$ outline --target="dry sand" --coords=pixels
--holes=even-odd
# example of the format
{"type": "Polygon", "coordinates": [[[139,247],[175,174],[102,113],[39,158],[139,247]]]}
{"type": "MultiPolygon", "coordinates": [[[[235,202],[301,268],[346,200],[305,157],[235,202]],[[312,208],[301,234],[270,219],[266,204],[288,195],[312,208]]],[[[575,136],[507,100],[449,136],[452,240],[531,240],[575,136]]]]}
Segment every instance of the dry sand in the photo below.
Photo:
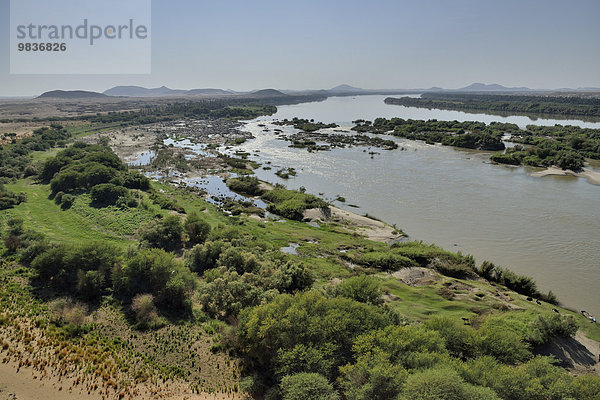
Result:
{"type": "Polygon", "coordinates": [[[68,379],[63,378],[59,381],[57,377],[47,377],[40,379],[40,373],[31,368],[22,367],[18,369],[16,363],[10,362],[8,363],[0,363],[0,400],[77,400],[84,399],[88,400],[131,399],[139,400],[146,399],[179,400],[238,400],[249,399],[247,395],[236,393],[204,393],[196,394],[189,391],[184,384],[171,384],[165,392],[155,395],[148,393],[143,385],[139,385],[138,389],[139,395],[125,395],[120,397],[118,392],[109,389],[107,394],[101,394],[97,391],[88,391],[81,386],[76,386],[68,379]]]}
{"type": "Polygon", "coordinates": [[[583,172],[575,172],[571,170],[563,170],[559,168],[555,167],[550,167],[545,170],[531,173],[531,176],[536,177],[542,177],[550,175],[569,176],[573,176],[586,178],[589,183],[596,185],[600,185],[600,172],[596,172],[586,168],[583,169],[583,172]]]}
{"type": "Polygon", "coordinates": [[[371,240],[382,242],[391,242],[400,240],[405,237],[393,227],[383,222],[364,216],[359,215],[336,207],[330,206],[328,212],[318,208],[313,209],[309,209],[304,212],[304,220],[310,222],[337,222],[343,225],[348,229],[363,235],[367,237],[371,240]]]}

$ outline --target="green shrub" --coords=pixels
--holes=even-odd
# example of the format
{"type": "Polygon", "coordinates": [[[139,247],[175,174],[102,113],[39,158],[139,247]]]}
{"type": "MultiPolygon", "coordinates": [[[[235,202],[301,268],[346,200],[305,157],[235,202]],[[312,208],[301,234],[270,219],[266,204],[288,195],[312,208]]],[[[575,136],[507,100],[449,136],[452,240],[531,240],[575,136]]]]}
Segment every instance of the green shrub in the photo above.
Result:
{"type": "Polygon", "coordinates": [[[198,216],[196,213],[190,213],[187,217],[184,224],[184,228],[188,238],[188,243],[193,246],[204,242],[208,236],[211,228],[209,224],[198,216]]]}
{"type": "Polygon", "coordinates": [[[61,198],[60,205],[63,210],[69,209],[73,204],[75,200],[75,196],[70,194],[64,194],[61,198]]]}
{"type": "Polygon", "coordinates": [[[398,400],[501,400],[492,390],[481,388],[474,388],[469,385],[459,376],[457,372],[449,368],[436,368],[414,373],[408,376],[403,392],[398,400]]]}
{"type": "Polygon", "coordinates": [[[562,316],[558,314],[550,314],[546,315],[538,315],[530,328],[528,339],[531,344],[538,345],[548,343],[554,336],[566,337],[570,337],[574,336],[579,328],[575,319],[571,316],[562,316]]]}
{"type": "Polygon", "coordinates": [[[285,376],[282,380],[280,386],[283,400],[339,400],[339,395],[334,391],[333,387],[325,377],[316,373],[299,373],[297,374],[285,376]]]}
{"type": "Polygon", "coordinates": [[[90,188],[96,185],[109,182],[117,176],[117,170],[95,162],[91,162],[89,163],[80,165],[79,168],[81,168],[81,185],[90,188]]]}
{"type": "Polygon", "coordinates": [[[437,331],[444,340],[446,347],[452,356],[464,359],[477,357],[479,353],[479,338],[476,331],[471,327],[463,325],[462,323],[447,317],[438,316],[430,319],[424,322],[426,328],[437,331]]]}
{"type": "Polygon", "coordinates": [[[140,231],[140,237],[143,245],[147,247],[156,248],[160,248],[169,251],[173,251],[179,249],[183,246],[183,227],[180,218],[174,215],[169,215],[158,221],[155,221],[149,224],[140,231]]]}
{"type": "Polygon", "coordinates": [[[130,189],[137,189],[145,191],[150,189],[151,184],[150,183],[150,179],[143,175],[137,172],[133,171],[128,171],[122,176],[123,180],[123,186],[124,186],[130,189]]]}
{"type": "Polygon", "coordinates": [[[255,272],[258,267],[258,261],[252,253],[237,247],[229,247],[222,252],[219,257],[218,265],[226,268],[235,270],[240,275],[246,272],[255,272]]]}
{"type": "Polygon", "coordinates": [[[186,265],[191,270],[200,274],[207,270],[209,270],[217,267],[217,262],[222,252],[232,244],[219,240],[216,241],[209,241],[195,246],[185,253],[185,261],[186,265]]]}
{"type": "Polygon", "coordinates": [[[168,253],[161,249],[142,249],[129,259],[124,266],[117,266],[113,271],[113,282],[116,292],[128,297],[133,297],[138,294],[147,293],[154,295],[158,303],[175,309],[187,309],[190,305],[190,297],[196,281],[190,271],[175,259],[174,255],[168,253]]]}
{"type": "Polygon", "coordinates": [[[260,186],[260,181],[255,177],[246,176],[244,177],[228,179],[226,184],[231,190],[235,192],[252,196],[259,196],[263,194],[264,190],[260,186]]]}
{"type": "Polygon", "coordinates": [[[336,287],[335,293],[340,296],[349,298],[359,302],[378,305],[383,303],[382,294],[379,288],[379,281],[375,278],[363,274],[358,276],[353,277],[346,279],[336,287]]]}
{"type": "Polygon", "coordinates": [[[90,299],[96,298],[100,296],[105,286],[105,278],[104,274],[96,270],[84,271],[80,269],[77,272],[77,290],[79,294],[83,297],[90,299]]]}
{"type": "Polygon", "coordinates": [[[90,194],[93,202],[100,205],[111,205],[115,204],[120,197],[126,197],[129,193],[128,189],[122,186],[118,186],[110,183],[106,183],[93,186],[90,192],[90,194]]]}
{"type": "Polygon", "coordinates": [[[136,319],[138,326],[142,328],[147,328],[157,323],[158,317],[158,313],[156,307],[154,303],[154,299],[153,295],[148,293],[138,294],[133,298],[131,307],[135,314],[136,319]]]}
{"type": "Polygon", "coordinates": [[[83,181],[82,175],[78,172],[71,170],[67,170],[59,173],[51,179],[50,183],[50,187],[53,194],[60,192],[70,192],[79,188],[81,188],[83,181]]]}
{"type": "Polygon", "coordinates": [[[26,201],[26,195],[23,193],[16,194],[4,188],[4,186],[0,184],[0,210],[8,209],[18,205],[21,203],[26,201]]]}
{"type": "Polygon", "coordinates": [[[251,274],[246,274],[240,275],[235,271],[222,270],[219,275],[200,288],[200,300],[203,306],[203,310],[208,314],[215,318],[226,319],[232,316],[237,316],[242,309],[260,304],[265,296],[264,289],[256,285],[255,275],[251,274]]]}
{"type": "Polygon", "coordinates": [[[415,262],[408,257],[390,252],[381,252],[373,251],[371,252],[364,253],[354,258],[354,262],[373,268],[377,268],[386,271],[395,271],[404,268],[408,268],[416,266],[415,262]]]}
{"type": "Polygon", "coordinates": [[[268,205],[267,210],[274,213],[290,219],[298,220],[302,220],[304,211],[313,208],[323,208],[328,207],[327,203],[318,197],[293,190],[289,190],[282,188],[276,188],[265,193],[262,198],[272,203],[268,205]]]}
{"type": "Polygon", "coordinates": [[[314,290],[293,295],[281,294],[269,303],[244,310],[240,313],[238,331],[240,347],[249,360],[267,375],[273,373],[273,363],[280,351],[290,351],[300,344],[317,348],[328,347],[328,359],[335,368],[350,361],[352,354],[352,346],[355,338],[364,333],[388,325],[390,321],[379,308],[344,298],[329,299],[314,290]]]}

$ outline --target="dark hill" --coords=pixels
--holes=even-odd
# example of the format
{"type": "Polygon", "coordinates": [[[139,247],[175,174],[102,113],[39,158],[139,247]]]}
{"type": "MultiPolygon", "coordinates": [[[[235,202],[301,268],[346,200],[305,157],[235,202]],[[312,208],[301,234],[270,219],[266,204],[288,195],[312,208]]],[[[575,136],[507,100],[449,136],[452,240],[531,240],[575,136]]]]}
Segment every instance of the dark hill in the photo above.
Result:
{"type": "Polygon", "coordinates": [[[102,93],[88,91],[78,90],[73,91],[53,90],[54,91],[49,91],[42,94],[37,98],[52,98],[71,99],[94,98],[102,98],[109,97],[102,93]]]}
{"type": "Polygon", "coordinates": [[[262,89],[264,90],[259,90],[251,93],[252,96],[257,97],[285,97],[289,96],[285,94],[280,91],[273,89],[262,89]]]}

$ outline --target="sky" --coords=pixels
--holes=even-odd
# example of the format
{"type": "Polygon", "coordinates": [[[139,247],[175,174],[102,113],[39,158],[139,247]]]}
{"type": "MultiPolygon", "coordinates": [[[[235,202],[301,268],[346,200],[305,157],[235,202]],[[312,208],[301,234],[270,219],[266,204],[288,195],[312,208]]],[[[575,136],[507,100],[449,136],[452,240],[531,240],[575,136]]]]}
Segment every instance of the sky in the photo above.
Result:
{"type": "MultiPolygon", "coordinates": [[[[151,74],[76,74],[32,75],[10,74],[10,0],[0,0],[0,96],[30,96],[54,89],[103,91],[116,85],[163,86],[180,89],[219,88],[243,91],[266,88],[289,89],[327,89],[343,83],[362,88],[426,88],[431,87],[458,88],[477,82],[536,88],[600,87],[600,0],[376,0],[366,1],[344,0],[231,0],[223,1],[183,0],[152,0],[151,16],[151,74]]],[[[48,2],[59,7],[60,1],[48,2]]]]}

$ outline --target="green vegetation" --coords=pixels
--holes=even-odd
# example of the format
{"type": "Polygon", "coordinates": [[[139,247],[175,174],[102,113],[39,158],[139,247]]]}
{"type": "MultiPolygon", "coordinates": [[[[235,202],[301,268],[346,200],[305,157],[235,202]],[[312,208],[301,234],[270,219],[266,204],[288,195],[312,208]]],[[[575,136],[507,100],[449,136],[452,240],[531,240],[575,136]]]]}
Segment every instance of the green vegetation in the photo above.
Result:
{"type": "Polygon", "coordinates": [[[267,210],[283,217],[296,220],[303,220],[303,211],[313,208],[327,208],[328,204],[323,200],[313,195],[304,193],[298,191],[281,188],[276,188],[263,194],[262,198],[272,203],[268,205],[267,210]]]}
{"type": "Polygon", "coordinates": [[[573,376],[549,357],[536,355],[540,346],[561,337],[568,341],[579,329],[591,338],[600,338],[600,330],[583,317],[547,302],[556,302],[552,295],[541,296],[532,280],[485,262],[477,269],[474,258],[420,242],[384,243],[370,241],[339,223],[323,223],[317,228],[301,222],[305,209],[322,208],[326,213],[327,203],[313,195],[280,187],[269,189],[250,176],[228,180],[229,187],[245,195],[261,195],[271,211],[289,219],[259,221],[244,214],[226,215],[199,197],[196,191],[148,181],[127,168],[104,146],[75,144],[43,159],[37,180],[17,177],[5,189],[26,196],[28,200],[1,212],[3,246],[0,273],[0,351],[7,360],[28,360],[34,365],[61,372],[65,382],[72,371],[101,378],[100,388],[115,398],[142,383],[154,388],[161,383],[185,383],[190,390],[231,394],[243,390],[271,399],[500,399],[532,400],[557,398],[596,399],[600,394],[600,379],[591,375],[573,376]],[[391,273],[416,271],[422,274],[408,285],[391,273]],[[297,254],[284,254],[280,248],[298,243],[297,254]],[[544,300],[539,305],[526,299],[530,296],[544,300]]]}
{"type": "Polygon", "coordinates": [[[296,172],[294,168],[283,168],[275,172],[275,176],[276,175],[283,179],[289,179],[289,177],[291,177],[296,176],[296,172]]]}
{"type": "Polygon", "coordinates": [[[320,122],[315,122],[312,118],[311,120],[294,117],[292,120],[285,119],[282,121],[277,121],[273,123],[276,125],[281,125],[279,126],[290,125],[295,128],[305,132],[314,132],[321,129],[330,128],[336,128],[339,126],[333,123],[327,124],[320,122]]]}
{"type": "Polygon", "coordinates": [[[535,116],[541,114],[566,117],[600,117],[600,99],[587,97],[510,95],[459,93],[425,93],[419,98],[404,97],[400,98],[386,98],[385,103],[413,107],[430,108],[465,111],[480,111],[504,115],[508,113],[521,113],[535,116]]]}
{"type": "Polygon", "coordinates": [[[247,177],[233,178],[229,179],[226,183],[229,188],[233,191],[244,195],[253,196],[261,196],[265,191],[261,188],[259,180],[255,177],[245,176],[247,177]]]}
{"type": "Polygon", "coordinates": [[[37,151],[44,151],[56,146],[64,146],[70,135],[61,125],[56,124],[49,127],[45,127],[35,130],[30,137],[18,141],[14,140],[13,143],[3,146],[0,150],[0,183],[7,183],[23,177],[37,175],[39,166],[37,163],[32,163],[33,153],[37,151]]]}
{"type": "Polygon", "coordinates": [[[499,163],[515,165],[529,165],[543,167],[555,165],[563,169],[569,169],[575,171],[580,171],[584,165],[585,158],[600,159],[600,130],[558,125],[551,127],[545,127],[528,125],[526,130],[520,132],[510,140],[519,144],[512,148],[507,149],[505,153],[496,153],[491,156],[491,160],[499,163]]]}
{"type": "Polygon", "coordinates": [[[11,208],[25,201],[26,201],[26,195],[23,193],[16,194],[10,191],[3,186],[5,185],[0,184],[0,210],[11,208]]]}
{"type": "Polygon", "coordinates": [[[544,167],[555,165],[561,168],[579,171],[583,168],[585,158],[600,159],[600,130],[558,125],[552,127],[528,125],[524,130],[513,124],[492,122],[488,125],[481,122],[436,121],[406,120],[399,118],[386,119],[378,118],[373,122],[362,120],[353,121],[357,124],[352,129],[359,132],[385,133],[413,140],[423,140],[431,144],[436,143],[465,148],[496,151],[505,149],[502,139],[505,134],[510,134],[510,141],[520,144],[512,148],[508,148],[504,153],[494,153],[491,157],[492,161],[505,164],[517,165],[521,164],[544,167]]]}
{"type": "Polygon", "coordinates": [[[351,129],[360,132],[369,132],[381,134],[387,133],[412,140],[423,140],[429,143],[440,143],[444,145],[483,150],[501,150],[505,148],[501,139],[504,133],[517,131],[518,127],[514,124],[492,123],[488,126],[484,123],[468,121],[464,122],[428,120],[428,121],[397,118],[388,119],[378,118],[373,122],[362,120],[353,121],[356,125],[351,129]]]}

